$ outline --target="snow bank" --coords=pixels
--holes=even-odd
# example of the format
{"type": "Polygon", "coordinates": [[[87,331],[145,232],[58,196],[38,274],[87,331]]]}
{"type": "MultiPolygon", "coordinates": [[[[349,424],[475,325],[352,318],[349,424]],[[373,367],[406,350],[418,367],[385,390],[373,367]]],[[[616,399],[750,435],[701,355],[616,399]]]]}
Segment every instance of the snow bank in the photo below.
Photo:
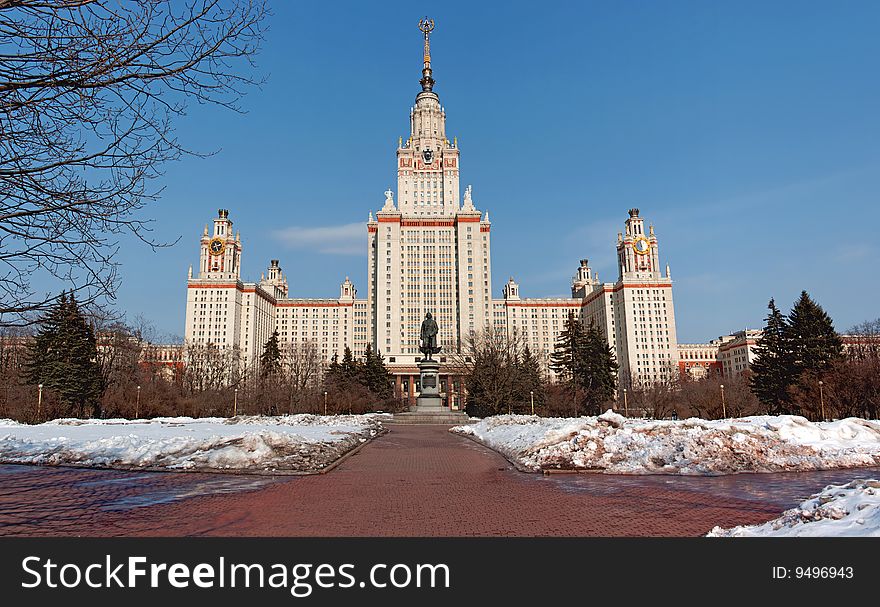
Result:
{"type": "Polygon", "coordinates": [[[27,425],[0,419],[0,463],[59,465],[130,469],[135,468],[209,471],[298,472],[319,470],[350,450],[381,431],[381,415],[363,415],[321,416],[302,414],[276,417],[242,416],[234,418],[197,418],[183,417],[142,420],[109,419],[103,420],[59,419],[37,425],[27,425]]]}
{"type": "Polygon", "coordinates": [[[831,422],[813,423],[800,416],[761,416],[709,421],[696,418],[672,421],[625,418],[609,410],[598,417],[564,418],[546,418],[518,415],[505,415],[488,418],[474,424],[452,428],[452,432],[472,436],[530,470],[555,469],[580,469],[619,474],[671,474],[700,475],[797,470],[813,470],[880,465],[880,422],[853,418],[831,422]]]}
{"type": "Polygon", "coordinates": [[[880,480],[855,480],[845,485],[831,485],[802,503],[797,507],[786,511],[778,518],[761,525],[749,526],[740,526],[728,529],[716,527],[706,536],[715,537],[805,537],[860,536],[880,537],[880,480]]]}

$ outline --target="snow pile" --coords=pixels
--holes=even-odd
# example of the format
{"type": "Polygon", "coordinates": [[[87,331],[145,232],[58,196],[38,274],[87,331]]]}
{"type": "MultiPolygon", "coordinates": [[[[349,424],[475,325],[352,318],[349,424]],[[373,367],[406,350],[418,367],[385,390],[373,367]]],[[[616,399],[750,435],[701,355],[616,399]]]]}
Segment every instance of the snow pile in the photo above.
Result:
{"type": "Polygon", "coordinates": [[[880,480],[855,480],[845,485],[831,485],[802,503],[797,507],[786,511],[778,518],[761,525],[749,526],[740,526],[729,529],[716,527],[707,535],[711,537],[806,537],[861,536],[880,537],[880,480]]]}
{"type": "Polygon", "coordinates": [[[618,474],[675,474],[700,475],[797,470],[813,470],[880,465],[880,422],[852,418],[831,422],[813,423],[800,416],[761,416],[709,421],[696,418],[672,421],[625,418],[609,410],[598,417],[564,418],[546,418],[518,415],[503,415],[485,419],[475,424],[451,428],[452,432],[471,436],[530,470],[557,469],[582,469],[618,474]]]}
{"type": "Polygon", "coordinates": [[[379,415],[363,415],[321,416],[302,414],[276,417],[244,416],[233,418],[197,418],[183,417],[142,420],[111,419],[105,420],[59,419],[37,425],[27,425],[0,419],[0,463],[60,465],[131,469],[135,468],[210,471],[218,470],[299,472],[320,470],[354,447],[377,435],[382,429],[379,415]]]}

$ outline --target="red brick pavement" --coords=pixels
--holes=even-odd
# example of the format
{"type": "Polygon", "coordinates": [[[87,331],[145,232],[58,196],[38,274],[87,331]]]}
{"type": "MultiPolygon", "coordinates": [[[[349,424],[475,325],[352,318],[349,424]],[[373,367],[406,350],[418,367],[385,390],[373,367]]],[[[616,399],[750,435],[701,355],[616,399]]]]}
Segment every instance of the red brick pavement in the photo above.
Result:
{"type": "MultiPolygon", "coordinates": [[[[107,535],[332,536],[687,536],[704,534],[715,525],[757,524],[779,515],[779,507],[687,490],[636,486],[610,496],[562,490],[556,483],[515,471],[501,456],[471,441],[448,433],[444,426],[391,426],[391,432],[371,442],[329,474],[294,478],[254,491],[200,497],[119,512],[105,512],[94,504],[70,505],[53,514],[51,497],[52,483],[47,483],[43,497],[29,495],[30,504],[18,504],[18,519],[10,519],[4,504],[16,501],[14,495],[0,499],[0,534],[103,536],[107,535]],[[41,513],[36,521],[21,512],[29,507],[41,513]]],[[[54,471],[74,475],[76,471],[54,471]]]]}

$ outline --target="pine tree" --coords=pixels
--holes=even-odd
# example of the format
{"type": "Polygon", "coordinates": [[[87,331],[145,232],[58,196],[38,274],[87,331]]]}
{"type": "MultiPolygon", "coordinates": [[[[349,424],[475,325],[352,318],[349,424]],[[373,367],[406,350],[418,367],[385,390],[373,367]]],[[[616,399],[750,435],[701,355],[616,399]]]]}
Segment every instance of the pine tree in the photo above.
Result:
{"type": "Polygon", "coordinates": [[[822,307],[812,300],[806,291],[803,291],[788,316],[785,334],[790,345],[793,370],[795,378],[807,371],[819,372],[827,369],[843,356],[842,342],[833,327],[832,320],[822,307]]]}
{"type": "Polygon", "coordinates": [[[345,345],[343,358],[340,367],[341,378],[346,381],[357,381],[359,378],[361,365],[358,361],[354,359],[353,353],[349,347],[345,345]]]}
{"type": "Polygon", "coordinates": [[[534,397],[534,403],[537,408],[544,404],[545,399],[544,380],[541,371],[540,363],[537,357],[531,352],[530,348],[526,345],[517,364],[517,384],[516,388],[517,396],[516,401],[522,404],[522,411],[531,412],[532,395],[534,397]]]}
{"type": "Polygon", "coordinates": [[[751,366],[751,389],[761,403],[765,405],[771,414],[785,413],[790,411],[790,397],[787,389],[795,382],[796,370],[792,356],[792,349],[789,342],[790,333],[786,319],[777,307],[772,298],[768,305],[769,311],[761,338],[757,342],[755,351],[756,357],[751,366]]]}
{"type": "Polygon", "coordinates": [[[265,345],[260,358],[260,375],[261,379],[274,378],[278,376],[281,370],[281,356],[278,339],[279,335],[277,330],[275,330],[265,345]]]}
{"type": "Polygon", "coordinates": [[[328,366],[324,380],[325,386],[339,383],[342,377],[341,366],[338,358],[338,354],[334,353],[328,366]]]}
{"type": "Polygon", "coordinates": [[[588,412],[597,413],[600,405],[613,397],[616,386],[616,379],[618,366],[613,353],[602,332],[591,322],[587,330],[571,311],[557,342],[555,350],[551,355],[551,369],[575,390],[576,397],[580,399],[588,412]]]}
{"type": "Polygon", "coordinates": [[[604,335],[595,324],[591,321],[584,338],[584,354],[579,373],[583,387],[587,392],[586,401],[592,412],[598,414],[601,404],[612,399],[616,390],[618,366],[613,351],[604,335]]]}
{"type": "Polygon", "coordinates": [[[74,296],[62,293],[57,304],[39,321],[40,329],[29,349],[26,376],[31,383],[42,384],[45,389],[56,393],[67,414],[82,416],[87,413],[97,417],[100,413],[100,401],[104,388],[97,352],[97,342],[94,331],[80,312],[74,296]]]}
{"type": "Polygon", "coordinates": [[[392,377],[388,371],[384,363],[384,359],[380,352],[374,353],[370,344],[368,344],[365,351],[365,362],[361,370],[362,379],[361,383],[380,399],[389,399],[392,395],[392,377]]]}
{"type": "Polygon", "coordinates": [[[569,312],[563,328],[556,340],[554,350],[550,358],[550,369],[563,381],[573,381],[575,374],[576,361],[578,357],[578,353],[582,347],[582,325],[573,312],[569,312]]]}

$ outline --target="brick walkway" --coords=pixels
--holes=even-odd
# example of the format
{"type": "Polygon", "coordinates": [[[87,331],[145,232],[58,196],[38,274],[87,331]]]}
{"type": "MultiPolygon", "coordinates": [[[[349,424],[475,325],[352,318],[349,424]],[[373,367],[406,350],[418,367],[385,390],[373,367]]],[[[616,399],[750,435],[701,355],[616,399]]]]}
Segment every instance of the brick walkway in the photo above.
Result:
{"type": "MultiPolygon", "coordinates": [[[[0,485],[0,534],[88,535],[362,536],[684,536],[704,534],[715,525],[754,524],[779,515],[778,506],[714,496],[708,493],[656,487],[633,487],[610,496],[562,490],[559,485],[540,476],[518,473],[499,455],[467,439],[449,434],[443,426],[391,426],[391,432],[367,445],[329,474],[294,478],[253,491],[195,498],[120,512],[102,511],[96,503],[62,504],[60,511],[51,495],[57,484],[45,479],[43,489],[10,493],[0,485]],[[9,518],[12,503],[17,517],[9,518]],[[33,515],[22,515],[30,508],[33,515]]],[[[34,476],[75,475],[80,472],[69,470],[35,469],[34,476]]]]}

